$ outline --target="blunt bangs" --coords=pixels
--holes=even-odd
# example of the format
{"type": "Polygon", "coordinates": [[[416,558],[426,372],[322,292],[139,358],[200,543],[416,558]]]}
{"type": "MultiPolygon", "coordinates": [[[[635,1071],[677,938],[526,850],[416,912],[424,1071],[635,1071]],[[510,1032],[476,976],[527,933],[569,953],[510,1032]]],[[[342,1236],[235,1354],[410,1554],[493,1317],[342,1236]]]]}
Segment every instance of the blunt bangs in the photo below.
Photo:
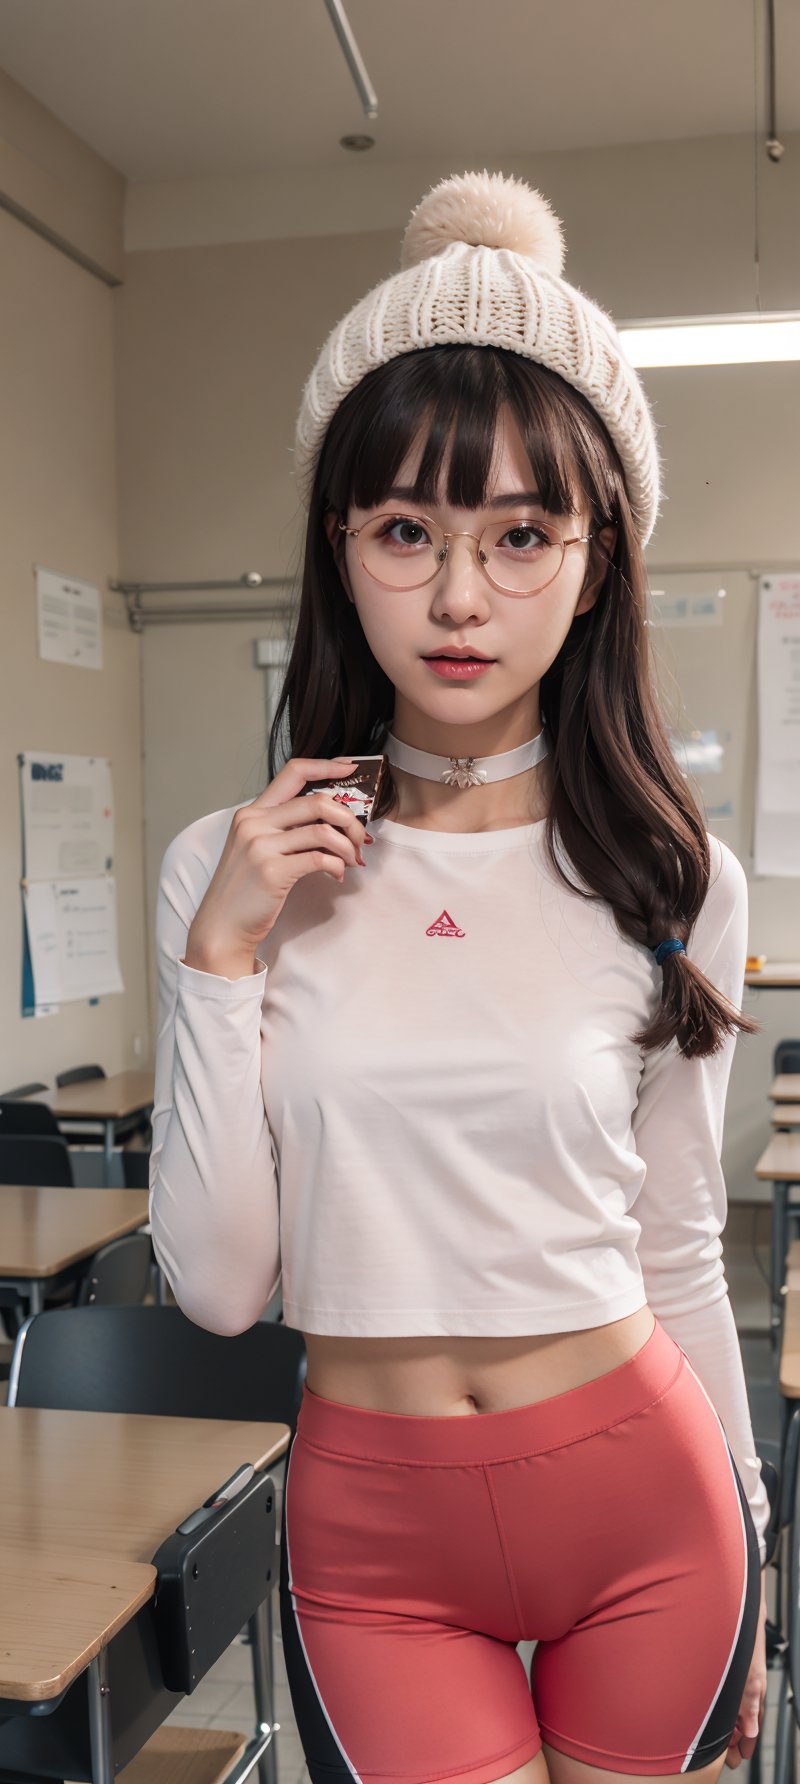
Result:
{"type": "Polygon", "coordinates": [[[425,438],[413,491],[414,502],[426,508],[441,503],[470,510],[484,509],[492,492],[490,483],[500,409],[507,403],[514,414],[544,508],[553,515],[566,516],[578,512],[575,495],[580,486],[576,455],[563,407],[552,384],[526,375],[521,357],[495,349],[454,344],[420,350],[397,357],[368,374],[342,404],[337,431],[353,448],[334,460],[341,474],[329,477],[329,499],[341,514],[351,502],[364,510],[382,506],[417,438],[425,438]],[[441,471],[450,442],[452,446],[444,484],[441,471]],[[350,456],[350,488],[343,488],[350,456]]]}

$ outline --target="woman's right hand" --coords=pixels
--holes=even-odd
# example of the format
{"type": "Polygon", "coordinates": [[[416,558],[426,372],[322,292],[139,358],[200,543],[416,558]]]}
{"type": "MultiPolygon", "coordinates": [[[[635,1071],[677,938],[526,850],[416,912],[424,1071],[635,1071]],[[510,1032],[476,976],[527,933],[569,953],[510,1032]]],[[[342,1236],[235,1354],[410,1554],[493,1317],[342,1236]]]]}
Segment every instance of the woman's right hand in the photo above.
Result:
{"type": "Polygon", "coordinates": [[[295,882],[321,870],[342,881],[346,866],[358,860],[365,833],[363,823],[330,793],[320,791],[299,797],[307,781],[352,774],[355,763],[348,759],[289,759],[264,791],[251,802],[235,811],[220,860],[189,928],[184,964],[232,978],[252,973],[257,946],[272,929],[295,882]]]}

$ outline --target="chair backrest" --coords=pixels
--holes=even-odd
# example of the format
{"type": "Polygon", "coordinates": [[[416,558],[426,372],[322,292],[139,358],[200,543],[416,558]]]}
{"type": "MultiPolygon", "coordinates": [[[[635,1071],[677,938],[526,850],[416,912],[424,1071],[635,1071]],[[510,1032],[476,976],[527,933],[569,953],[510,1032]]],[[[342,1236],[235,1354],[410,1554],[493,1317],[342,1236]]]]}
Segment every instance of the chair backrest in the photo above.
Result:
{"type": "Polygon", "coordinates": [[[0,1183],[11,1184],[48,1185],[74,1187],[74,1178],[69,1149],[64,1140],[53,1136],[9,1135],[4,1137],[0,1133],[0,1183]]]}
{"type": "Polygon", "coordinates": [[[80,1307],[87,1306],[128,1305],[142,1303],[149,1285],[152,1252],[149,1234],[135,1232],[116,1239],[101,1247],[92,1257],[81,1279],[76,1305],[80,1307]]]}
{"type": "Polygon", "coordinates": [[[89,1064],[72,1068],[56,1076],[56,1085],[60,1088],[73,1083],[77,1083],[99,1078],[104,1078],[107,1074],[102,1066],[95,1064],[89,1064]]]}
{"type": "Polygon", "coordinates": [[[10,1099],[27,1097],[35,1093],[47,1090],[48,1086],[43,1083],[36,1082],[18,1086],[0,1093],[0,1098],[10,1099]]]}
{"type": "Polygon", "coordinates": [[[781,1040],[776,1044],[773,1054],[773,1075],[800,1073],[800,1039],[785,1038],[781,1040]]]}
{"type": "Polygon", "coordinates": [[[279,1322],[259,1321],[245,1333],[226,1338],[194,1325],[178,1307],[146,1306],[56,1308],[28,1318],[17,1338],[11,1364],[8,1404],[74,1410],[119,1411],[160,1415],[277,1421],[295,1428],[306,1370],[306,1349],[302,1333],[279,1322]]]}
{"type": "Polygon", "coordinates": [[[0,1101],[0,1135],[34,1134],[61,1137],[58,1120],[46,1104],[2,1097],[0,1101]]]}
{"type": "Polygon", "coordinates": [[[149,1189],[150,1152],[142,1149],[123,1148],[121,1154],[123,1169],[124,1187],[149,1189]]]}

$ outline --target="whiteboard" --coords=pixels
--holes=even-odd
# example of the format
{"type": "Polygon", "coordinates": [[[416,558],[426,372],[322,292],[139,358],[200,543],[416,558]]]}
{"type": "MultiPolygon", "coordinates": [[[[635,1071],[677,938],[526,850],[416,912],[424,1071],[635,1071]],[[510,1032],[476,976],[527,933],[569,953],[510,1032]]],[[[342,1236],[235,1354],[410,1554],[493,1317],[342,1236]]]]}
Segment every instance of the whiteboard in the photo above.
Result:
{"type": "Polygon", "coordinates": [[[648,624],[654,672],[674,752],[704,815],[707,829],[722,838],[743,861],[751,852],[754,784],[749,750],[756,719],[755,698],[756,585],[747,570],[666,573],[649,571],[648,624]]]}

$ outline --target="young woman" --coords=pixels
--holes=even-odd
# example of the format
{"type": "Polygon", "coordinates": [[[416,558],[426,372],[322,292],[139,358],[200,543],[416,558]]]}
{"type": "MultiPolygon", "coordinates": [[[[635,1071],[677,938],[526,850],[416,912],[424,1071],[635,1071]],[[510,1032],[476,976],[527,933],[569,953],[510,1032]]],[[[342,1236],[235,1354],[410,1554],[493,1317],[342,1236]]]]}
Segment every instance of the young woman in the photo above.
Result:
{"type": "Polygon", "coordinates": [[[747,940],[747,881],[733,852],[709,832],[671,750],[648,655],[644,550],[658,515],[659,477],[654,421],[609,317],[563,278],[561,226],[542,197],[517,181],[483,173],[444,181],[418,205],[406,232],[402,270],[369,293],[332,332],[304,389],[295,462],[308,512],[304,578],[291,660],[270,743],[270,784],[253,802],[199,819],[172,841],[161,869],[157,929],[161,996],[150,1203],[155,1248],[180,1305],[198,1324],[231,1335],[252,1325],[282,1282],[284,1319],[305,1334],[309,1374],[287,1461],[282,1530],[281,1620],[290,1692],[312,1780],[549,1784],[695,1773],[710,1784],[754,1751],[766,1688],[763,1578],[768,1512],[721,1253],[727,1201],[720,1163],[724,1107],[737,1031],[757,1029],[740,1011],[747,940]],[[385,754],[391,769],[367,838],[337,791],[352,768],[342,750],[385,754]],[[277,771],[276,742],[288,706],[291,758],[277,771]],[[489,659],[483,670],[433,664],[441,654],[489,659]],[[529,1687],[517,1645],[537,1642],[529,1687]]]}

